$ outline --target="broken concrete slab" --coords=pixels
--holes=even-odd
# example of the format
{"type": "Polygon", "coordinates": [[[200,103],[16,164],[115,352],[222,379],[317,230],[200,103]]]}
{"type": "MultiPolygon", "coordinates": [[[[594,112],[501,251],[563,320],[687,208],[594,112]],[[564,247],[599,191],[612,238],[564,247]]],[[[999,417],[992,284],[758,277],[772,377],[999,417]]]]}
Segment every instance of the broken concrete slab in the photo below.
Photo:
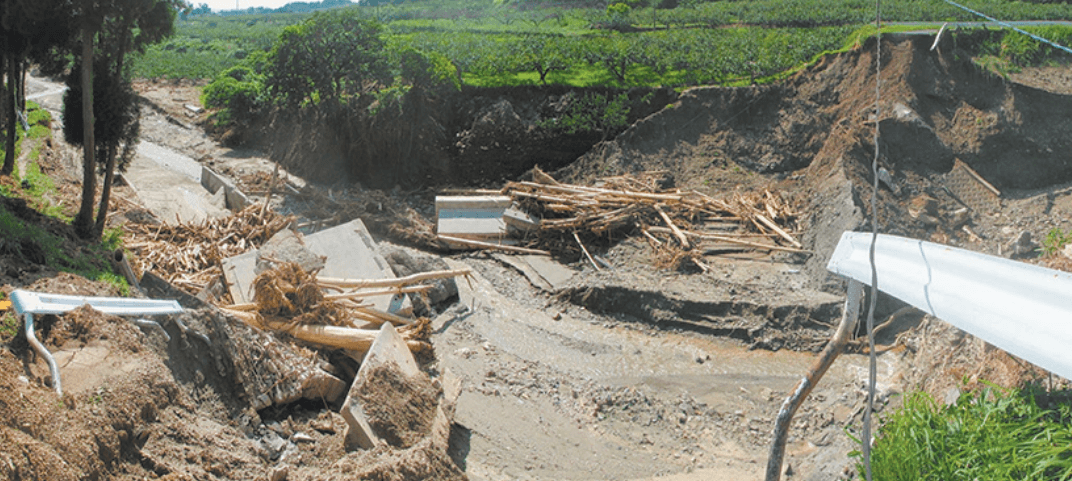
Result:
{"type": "Polygon", "coordinates": [[[493,257],[517,270],[525,276],[534,287],[549,292],[553,292],[567,286],[575,273],[572,269],[544,256],[530,255],[520,255],[494,254],[493,257]]]}
{"type": "MultiPolygon", "coordinates": [[[[347,279],[391,279],[395,277],[388,263],[378,252],[374,240],[360,219],[356,219],[350,222],[306,236],[302,239],[307,249],[314,254],[325,258],[324,267],[320,272],[320,276],[347,279]]],[[[255,250],[222,260],[224,276],[235,304],[252,302],[253,293],[252,284],[256,276],[256,262],[259,251],[255,250]]],[[[399,314],[408,314],[412,309],[412,305],[406,296],[387,294],[364,299],[379,310],[399,314]]]]}
{"type": "Polygon", "coordinates": [[[225,202],[224,207],[233,211],[240,211],[252,203],[245,194],[241,192],[231,180],[224,177],[206,166],[202,166],[200,181],[201,185],[207,190],[215,195],[221,195],[220,191],[222,190],[222,196],[225,202]]]}
{"type": "Polygon", "coordinates": [[[504,211],[503,216],[503,220],[509,229],[514,229],[523,232],[532,231],[538,229],[540,225],[539,220],[535,218],[515,207],[511,206],[504,211]]]}
{"type": "Polygon", "coordinates": [[[533,255],[522,255],[521,258],[529,265],[546,281],[551,285],[552,290],[557,290],[566,286],[572,279],[575,274],[573,270],[568,267],[545,256],[533,255]]]}
{"type": "Polygon", "coordinates": [[[479,240],[500,238],[507,236],[507,230],[503,215],[512,202],[508,196],[436,196],[437,233],[441,235],[479,240]]]}
{"type": "Polygon", "coordinates": [[[419,376],[421,372],[405,341],[390,323],[384,323],[379,334],[366,355],[352,384],[340,412],[348,424],[345,440],[348,449],[358,448],[369,449],[383,443],[380,437],[369,425],[360,395],[372,370],[388,364],[394,364],[405,378],[419,376]]]}
{"type": "MultiPolygon", "coordinates": [[[[316,254],[326,257],[324,269],[320,271],[319,276],[347,279],[393,279],[395,276],[388,263],[379,253],[372,236],[359,218],[350,222],[306,236],[304,240],[309,250],[316,254]]],[[[374,308],[382,311],[399,314],[408,314],[413,308],[405,294],[385,295],[366,298],[366,302],[372,303],[374,308]]]]}
{"type": "Polygon", "coordinates": [[[530,265],[521,258],[521,256],[496,253],[491,256],[497,260],[517,270],[535,287],[541,290],[549,292],[554,288],[530,265]]]}
{"type": "Polygon", "coordinates": [[[265,270],[275,267],[280,261],[297,263],[305,272],[319,271],[324,267],[326,257],[315,254],[311,251],[297,232],[289,229],[284,229],[277,233],[260,247],[258,251],[255,269],[255,273],[259,274],[265,270]]]}

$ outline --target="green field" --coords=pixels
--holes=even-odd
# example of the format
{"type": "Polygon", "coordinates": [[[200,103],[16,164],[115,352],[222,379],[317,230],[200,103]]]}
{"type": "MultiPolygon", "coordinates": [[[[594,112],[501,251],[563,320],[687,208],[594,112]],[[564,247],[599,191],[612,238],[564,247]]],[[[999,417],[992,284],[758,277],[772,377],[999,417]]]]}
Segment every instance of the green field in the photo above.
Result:
{"type": "MultiPolygon", "coordinates": [[[[503,86],[547,83],[575,86],[683,86],[709,84],[731,84],[766,77],[804,63],[820,52],[838,50],[852,33],[875,19],[873,1],[762,0],[752,1],[685,2],[675,8],[655,8],[638,3],[631,7],[599,9],[566,6],[548,7],[541,3],[465,3],[457,1],[429,1],[398,5],[345,7],[354,15],[384,23],[383,37],[389,48],[411,47],[440,54],[453,62],[464,84],[478,86],[503,86]]],[[[134,76],[146,78],[211,78],[257,51],[270,51],[283,28],[306,19],[308,14],[271,14],[236,16],[202,15],[178,21],[175,37],[151,47],[135,61],[134,76]]],[[[884,22],[931,22],[979,20],[972,15],[940,1],[899,0],[883,3],[884,22]]],[[[966,5],[1007,20],[1038,19],[1072,19],[1072,10],[1066,4],[1040,4],[994,0],[965,1],[966,5]]]]}

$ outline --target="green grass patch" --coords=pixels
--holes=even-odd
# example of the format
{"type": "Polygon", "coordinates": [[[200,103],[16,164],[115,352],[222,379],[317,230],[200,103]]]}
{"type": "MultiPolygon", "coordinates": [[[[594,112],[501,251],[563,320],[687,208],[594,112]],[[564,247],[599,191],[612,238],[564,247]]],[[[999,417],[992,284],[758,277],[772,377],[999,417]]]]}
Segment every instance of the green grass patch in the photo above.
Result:
{"type": "Polygon", "coordinates": [[[954,405],[944,406],[925,393],[907,394],[904,406],[891,414],[879,429],[872,453],[872,471],[874,480],[936,481],[971,480],[1072,480],[1072,390],[1049,392],[1033,384],[1018,390],[1005,390],[993,387],[963,394],[954,405]]]}
{"type": "MultiPolygon", "coordinates": [[[[74,273],[92,280],[104,281],[112,284],[125,294],[129,293],[129,287],[124,278],[111,271],[110,254],[121,245],[121,232],[117,229],[107,229],[100,244],[84,245],[48,230],[37,224],[25,222],[7,209],[6,204],[0,204],[0,255],[16,255],[55,270],[74,273]]],[[[20,124],[16,153],[29,142],[34,148],[28,155],[22,175],[14,174],[16,182],[0,184],[0,196],[22,198],[29,206],[45,216],[45,222],[69,223],[71,219],[64,215],[64,206],[55,200],[59,197],[54,181],[41,170],[38,162],[42,145],[51,135],[51,115],[37,104],[27,102],[27,119],[31,129],[25,132],[20,124]]]]}

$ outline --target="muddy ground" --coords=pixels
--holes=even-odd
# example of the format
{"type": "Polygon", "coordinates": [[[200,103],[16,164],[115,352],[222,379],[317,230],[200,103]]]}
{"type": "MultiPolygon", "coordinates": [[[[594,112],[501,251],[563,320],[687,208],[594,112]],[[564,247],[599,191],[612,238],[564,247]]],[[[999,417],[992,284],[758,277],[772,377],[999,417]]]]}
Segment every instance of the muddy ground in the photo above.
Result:
{"type": "MultiPolygon", "coordinates": [[[[292,349],[268,334],[235,334],[235,322],[206,309],[185,315],[186,324],[207,335],[215,347],[197,348],[198,338],[165,321],[170,340],[121,320],[86,312],[42,320],[41,338],[64,359],[65,378],[79,379],[61,400],[46,387],[47,369],[17,337],[0,351],[3,420],[0,472],[10,479],[448,479],[462,474],[473,479],[756,479],[762,476],[774,413],[839,321],[843,284],[825,271],[825,262],[842,231],[863,228],[869,217],[874,91],[874,46],[824,60],[781,84],[761,87],[692,89],[553,175],[568,181],[590,182],[607,175],[669,169],[679,187],[717,195],[763,188],[787,192],[803,216],[797,233],[813,255],[711,254],[708,273],[659,270],[652,247],[641,238],[611,239],[597,250],[614,268],[597,271],[583,262],[562,258],[569,277],[551,288],[529,280],[513,257],[480,253],[444,255],[416,249],[404,236],[392,236],[391,219],[366,218],[387,257],[444,258],[449,265],[474,269],[472,282],[458,282],[458,296],[433,307],[435,358],[423,367],[434,376],[448,369],[464,381],[446,461],[422,445],[408,451],[345,453],[338,406],[323,402],[257,403],[257,381],[238,374],[265,368],[258,361],[224,353],[250,338],[292,349]]],[[[978,69],[949,44],[932,53],[929,40],[891,39],[883,45],[880,162],[893,179],[880,190],[879,230],[1037,262],[1031,242],[1016,242],[1026,231],[1035,244],[1053,228],[1072,229],[1072,126],[1067,66],[1027,70],[1007,80],[978,69]],[[990,198],[956,171],[955,158],[969,165],[1002,193],[990,198]]],[[[964,379],[1013,385],[1037,372],[936,319],[908,312],[883,330],[878,409],[888,409],[906,389],[925,389],[942,399],[964,379]]],[[[857,345],[832,368],[800,411],[789,436],[788,479],[836,479],[852,472],[850,431],[858,431],[867,362],[857,345]]],[[[196,126],[204,118],[183,108],[196,102],[195,86],[145,83],[138,86],[146,101],[143,136],[229,174],[248,192],[261,190],[273,164],[254,152],[222,148],[196,126]]],[[[5,286],[107,296],[102,286],[66,275],[7,268],[5,286]]],[[[374,191],[335,185],[329,195],[374,198],[381,209],[398,204],[431,220],[431,189],[374,191]]],[[[535,112],[531,91],[513,98],[501,91],[485,111],[535,112]]],[[[78,168],[76,152],[57,152],[55,169],[78,168]]],[[[303,214],[301,198],[287,198],[276,206],[303,214]]],[[[900,307],[896,301],[882,298],[879,321],[900,307]]],[[[475,114],[467,132],[495,133],[475,114]]],[[[323,357],[295,349],[292,358],[316,364],[323,357]]]]}

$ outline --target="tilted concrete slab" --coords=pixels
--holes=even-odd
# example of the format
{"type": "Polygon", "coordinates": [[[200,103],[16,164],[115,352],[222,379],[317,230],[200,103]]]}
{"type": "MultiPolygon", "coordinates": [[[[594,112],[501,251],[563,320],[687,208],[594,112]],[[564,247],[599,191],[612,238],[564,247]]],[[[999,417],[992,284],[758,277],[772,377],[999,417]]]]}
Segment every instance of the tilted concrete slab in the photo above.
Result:
{"type": "MultiPolygon", "coordinates": [[[[390,279],[396,277],[386,261],[378,252],[374,240],[360,219],[356,219],[351,222],[321,231],[304,237],[305,247],[314,254],[325,257],[324,268],[319,272],[320,276],[349,279],[390,279]]],[[[256,275],[256,267],[258,251],[254,250],[240,255],[222,260],[224,275],[234,302],[239,303],[252,302],[253,292],[251,287],[256,275]]],[[[377,309],[388,312],[405,314],[412,310],[412,305],[406,295],[382,295],[363,299],[377,309]]]]}
{"type": "MultiPolygon", "coordinates": [[[[309,250],[316,254],[326,257],[325,266],[320,275],[326,277],[349,279],[393,279],[395,276],[390,266],[378,251],[374,240],[360,219],[355,219],[350,222],[306,236],[305,243],[309,250]]],[[[379,310],[394,313],[408,313],[413,309],[409,299],[404,295],[383,295],[364,299],[379,310]]]]}
{"type": "Polygon", "coordinates": [[[364,359],[352,384],[340,412],[348,424],[345,440],[347,448],[357,448],[370,449],[384,442],[368,423],[361,398],[361,394],[372,370],[388,364],[394,364],[405,378],[417,377],[421,372],[404,339],[397,332],[391,323],[384,323],[364,359]]]}
{"type": "Polygon", "coordinates": [[[523,255],[519,256],[538,273],[547,283],[551,285],[552,290],[558,290],[566,286],[572,279],[575,274],[575,271],[564,265],[545,256],[533,255],[523,255]]]}

